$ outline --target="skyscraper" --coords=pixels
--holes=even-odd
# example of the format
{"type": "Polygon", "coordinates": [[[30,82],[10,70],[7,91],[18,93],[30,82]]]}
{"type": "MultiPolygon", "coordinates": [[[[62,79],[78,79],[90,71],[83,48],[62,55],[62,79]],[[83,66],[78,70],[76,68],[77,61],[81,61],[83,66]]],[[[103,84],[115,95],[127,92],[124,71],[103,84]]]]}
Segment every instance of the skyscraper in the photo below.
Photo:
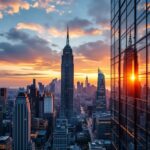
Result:
{"type": "Polygon", "coordinates": [[[150,71],[149,63],[150,57],[150,27],[149,29],[150,21],[150,9],[149,0],[112,0],[111,3],[111,88],[112,110],[112,141],[113,149],[124,150],[146,150],[150,149],[150,99],[150,77],[149,73],[150,71]]]}
{"type": "Polygon", "coordinates": [[[87,88],[89,84],[88,80],[88,76],[86,76],[85,83],[85,87],[87,88]]]}
{"type": "Polygon", "coordinates": [[[33,82],[31,86],[30,84],[30,92],[29,96],[31,108],[31,113],[33,117],[38,117],[39,113],[39,105],[38,92],[36,86],[36,79],[33,79],[33,82]]]}
{"type": "Polygon", "coordinates": [[[0,88],[0,106],[1,104],[4,108],[6,106],[7,98],[7,93],[8,93],[6,88],[0,88]]]}
{"type": "Polygon", "coordinates": [[[7,96],[7,89],[5,88],[0,88],[0,135],[4,134],[3,133],[3,122],[2,124],[3,120],[3,116],[6,108],[7,96]]]}
{"type": "Polygon", "coordinates": [[[73,114],[73,99],[74,83],[74,67],[73,58],[72,49],[69,44],[69,29],[67,26],[67,36],[66,45],[63,50],[62,60],[61,69],[61,113],[60,115],[65,117],[70,120],[73,114]]]}
{"type": "Polygon", "coordinates": [[[14,119],[13,126],[14,124],[13,131],[14,148],[16,150],[25,150],[30,149],[30,140],[31,124],[31,119],[30,104],[27,96],[24,91],[24,89],[20,89],[17,97],[16,100],[14,112],[14,119]]]}
{"type": "Polygon", "coordinates": [[[101,111],[106,111],[106,95],[105,82],[105,78],[104,74],[99,70],[101,69],[98,69],[98,79],[97,84],[96,99],[96,108],[97,108],[101,111]]]}

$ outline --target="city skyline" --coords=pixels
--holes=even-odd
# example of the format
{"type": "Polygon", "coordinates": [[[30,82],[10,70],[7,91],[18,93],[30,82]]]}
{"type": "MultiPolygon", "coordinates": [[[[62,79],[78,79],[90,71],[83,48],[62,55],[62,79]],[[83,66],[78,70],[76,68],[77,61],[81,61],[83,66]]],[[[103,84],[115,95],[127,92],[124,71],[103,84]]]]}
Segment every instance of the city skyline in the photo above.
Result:
{"type": "Polygon", "coordinates": [[[0,87],[0,149],[7,150],[66,150],[150,150],[150,46],[150,0],[47,0],[0,0],[0,87]]]}
{"type": "Polygon", "coordinates": [[[0,5],[0,28],[4,30],[0,30],[0,66],[1,64],[0,73],[0,82],[1,86],[8,87],[8,86],[15,87],[25,86],[31,82],[33,78],[36,78],[38,82],[49,83],[54,78],[60,78],[60,63],[63,46],[65,39],[65,33],[67,24],[69,25],[71,42],[75,60],[75,83],[79,80],[83,82],[87,74],[90,82],[96,85],[97,81],[97,69],[99,66],[106,76],[106,87],[109,88],[110,72],[110,41],[108,40],[110,36],[110,13],[106,11],[110,6],[109,0],[101,1],[101,2],[89,0],[84,2],[80,0],[70,0],[66,1],[62,0],[31,1],[26,1],[16,0],[14,1],[2,1],[0,5]],[[97,11],[96,7],[101,7],[101,10],[97,11]],[[81,8],[80,5],[84,6],[85,10],[81,8]]]}

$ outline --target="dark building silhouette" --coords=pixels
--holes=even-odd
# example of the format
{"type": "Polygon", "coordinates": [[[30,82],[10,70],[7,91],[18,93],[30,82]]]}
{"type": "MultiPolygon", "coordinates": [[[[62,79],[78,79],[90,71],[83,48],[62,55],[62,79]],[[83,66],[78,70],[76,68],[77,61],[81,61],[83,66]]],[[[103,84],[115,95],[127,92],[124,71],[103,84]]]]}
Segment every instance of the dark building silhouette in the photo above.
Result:
{"type": "Polygon", "coordinates": [[[106,95],[105,82],[105,78],[104,74],[99,70],[101,69],[98,69],[98,79],[97,84],[96,99],[96,108],[101,111],[106,111],[106,95]]]}
{"type": "Polygon", "coordinates": [[[66,45],[63,50],[62,60],[61,69],[61,113],[60,115],[65,117],[70,120],[73,114],[73,99],[74,83],[74,67],[73,58],[72,49],[69,44],[69,29],[67,26],[67,36],[66,45]]]}
{"type": "Polygon", "coordinates": [[[150,32],[149,28],[150,20],[150,15],[149,11],[150,7],[148,1],[136,0],[119,0],[121,1],[112,0],[111,3],[111,88],[112,122],[112,150],[149,150],[150,148],[150,98],[149,84],[150,78],[149,73],[150,71],[149,66],[150,54],[149,56],[150,48],[150,32]]]}
{"type": "Polygon", "coordinates": [[[31,86],[30,87],[30,91],[29,96],[31,108],[31,113],[33,117],[38,117],[39,111],[39,103],[38,94],[39,94],[37,89],[36,86],[36,81],[37,80],[33,79],[33,82],[31,86]]]}
{"type": "Polygon", "coordinates": [[[25,92],[24,93],[24,89],[19,89],[18,96],[17,96],[14,110],[13,123],[13,135],[14,149],[17,150],[24,150],[31,149],[31,140],[30,136],[31,132],[31,119],[30,104],[29,100],[25,92]]]}
{"type": "Polygon", "coordinates": [[[4,113],[6,108],[7,98],[7,93],[8,93],[6,88],[0,88],[0,135],[4,134],[3,133],[3,124],[2,121],[3,123],[4,113]]]}

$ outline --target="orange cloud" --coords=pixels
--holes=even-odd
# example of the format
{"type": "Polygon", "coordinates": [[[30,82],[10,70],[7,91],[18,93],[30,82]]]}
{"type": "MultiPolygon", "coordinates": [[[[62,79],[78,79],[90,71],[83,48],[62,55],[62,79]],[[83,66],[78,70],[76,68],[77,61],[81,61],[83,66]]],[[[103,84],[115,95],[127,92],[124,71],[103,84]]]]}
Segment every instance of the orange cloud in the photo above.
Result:
{"type": "Polygon", "coordinates": [[[39,0],[35,2],[34,3],[32,6],[34,8],[38,8],[45,9],[45,10],[47,13],[56,12],[60,14],[60,15],[64,14],[64,11],[62,10],[57,9],[56,6],[57,5],[61,6],[66,5],[70,5],[72,1],[73,0],[39,0]]]}
{"type": "Polygon", "coordinates": [[[12,0],[6,1],[4,0],[0,2],[0,10],[3,11],[8,12],[6,13],[11,14],[17,13],[21,10],[19,9],[23,9],[28,10],[30,8],[30,4],[28,2],[21,0],[12,0]]]}
{"type": "Polygon", "coordinates": [[[40,33],[45,32],[45,31],[44,27],[38,24],[34,23],[18,23],[16,27],[16,29],[20,30],[23,29],[32,30],[40,33]]]}
{"type": "MultiPolygon", "coordinates": [[[[17,24],[16,29],[21,30],[21,29],[25,29],[35,31],[38,33],[43,34],[47,34],[47,32],[50,36],[57,37],[62,37],[66,36],[66,31],[64,31],[64,30],[53,27],[47,28],[39,24],[33,23],[27,23],[21,22],[17,24]]],[[[102,35],[103,33],[103,31],[97,28],[84,29],[82,28],[71,28],[71,32],[70,33],[72,38],[75,38],[87,35],[102,35]]]]}

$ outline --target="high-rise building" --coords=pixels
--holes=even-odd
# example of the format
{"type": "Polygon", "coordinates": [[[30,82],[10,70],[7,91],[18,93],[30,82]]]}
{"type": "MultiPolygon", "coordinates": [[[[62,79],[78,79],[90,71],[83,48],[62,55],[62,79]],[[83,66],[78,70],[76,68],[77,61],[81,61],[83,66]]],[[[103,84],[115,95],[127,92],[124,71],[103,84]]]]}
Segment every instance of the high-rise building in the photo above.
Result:
{"type": "Polygon", "coordinates": [[[85,83],[85,88],[87,88],[89,86],[88,77],[89,76],[86,76],[85,83]]]}
{"type": "Polygon", "coordinates": [[[104,140],[108,140],[111,141],[111,114],[108,110],[107,112],[97,112],[93,114],[93,128],[95,129],[94,133],[95,131],[95,137],[98,139],[104,140]]]}
{"type": "Polygon", "coordinates": [[[45,114],[49,115],[54,113],[54,99],[52,94],[50,93],[46,93],[44,99],[44,114],[47,115],[45,114]]]}
{"type": "Polygon", "coordinates": [[[31,113],[33,117],[38,117],[39,113],[39,105],[38,92],[36,86],[36,79],[33,79],[33,82],[31,86],[30,84],[30,92],[29,96],[31,108],[31,113]]]}
{"type": "Polygon", "coordinates": [[[25,150],[29,149],[30,145],[30,141],[31,125],[31,118],[30,105],[29,100],[27,96],[24,91],[24,89],[20,89],[17,97],[16,100],[14,111],[14,114],[13,131],[14,129],[13,133],[14,149],[17,150],[25,150]]]}
{"type": "Polygon", "coordinates": [[[67,26],[67,36],[66,45],[63,50],[62,60],[61,69],[61,113],[60,115],[65,117],[70,120],[73,114],[73,99],[74,83],[74,67],[73,58],[72,49],[69,44],[69,29],[67,26]]]}
{"type": "Polygon", "coordinates": [[[2,135],[3,131],[3,107],[4,106],[0,105],[0,137],[2,135]]]}
{"type": "Polygon", "coordinates": [[[39,90],[39,95],[42,96],[44,95],[44,84],[43,86],[42,82],[38,82],[39,90]]]}
{"type": "Polygon", "coordinates": [[[149,74],[150,70],[149,64],[150,66],[150,26],[150,0],[112,0],[111,3],[111,89],[112,111],[112,149],[121,150],[146,150],[150,149],[150,89],[150,78],[149,74]]]}
{"type": "Polygon", "coordinates": [[[98,79],[97,84],[96,99],[96,108],[101,111],[106,111],[106,95],[105,82],[105,78],[104,74],[99,70],[101,69],[98,69],[98,79]]]}
{"type": "Polygon", "coordinates": [[[4,108],[5,107],[7,100],[7,88],[0,88],[0,106],[1,104],[4,108]]]}
{"type": "Polygon", "coordinates": [[[8,92],[6,88],[0,88],[0,135],[3,135],[3,125],[2,121],[3,123],[3,118],[6,107],[7,98],[7,94],[8,92]]]}

